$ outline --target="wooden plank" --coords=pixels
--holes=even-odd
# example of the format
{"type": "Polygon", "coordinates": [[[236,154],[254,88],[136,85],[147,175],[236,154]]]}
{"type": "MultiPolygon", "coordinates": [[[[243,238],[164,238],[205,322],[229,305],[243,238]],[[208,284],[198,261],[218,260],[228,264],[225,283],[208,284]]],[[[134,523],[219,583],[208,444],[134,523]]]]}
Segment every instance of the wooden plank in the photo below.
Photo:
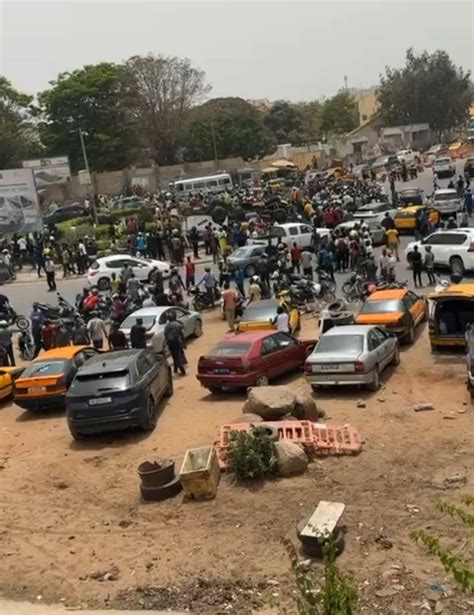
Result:
{"type": "Polygon", "coordinates": [[[338,522],[344,511],[345,507],[344,503],[324,501],[320,501],[301,533],[302,536],[318,538],[329,536],[334,530],[338,522]]]}

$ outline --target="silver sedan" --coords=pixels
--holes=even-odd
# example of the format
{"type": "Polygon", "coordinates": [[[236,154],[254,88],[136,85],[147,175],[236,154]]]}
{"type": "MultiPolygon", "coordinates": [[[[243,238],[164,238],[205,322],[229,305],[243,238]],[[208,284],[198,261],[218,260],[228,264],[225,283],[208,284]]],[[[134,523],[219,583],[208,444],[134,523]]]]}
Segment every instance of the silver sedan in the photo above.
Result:
{"type": "Polygon", "coordinates": [[[369,390],[376,391],[380,384],[380,374],[388,364],[398,365],[400,360],[398,339],[379,327],[370,325],[343,325],[334,327],[322,335],[314,350],[308,357],[305,364],[305,377],[313,388],[326,385],[365,385],[369,390]]]}
{"type": "Polygon", "coordinates": [[[202,334],[202,316],[197,312],[189,311],[181,307],[167,306],[161,306],[159,307],[152,307],[142,308],[129,315],[123,322],[120,328],[129,340],[131,327],[136,323],[137,318],[141,318],[147,331],[147,345],[152,348],[155,353],[163,353],[165,349],[164,327],[168,321],[169,312],[175,311],[177,319],[182,323],[185,337],[200,337],[202,334]]]}

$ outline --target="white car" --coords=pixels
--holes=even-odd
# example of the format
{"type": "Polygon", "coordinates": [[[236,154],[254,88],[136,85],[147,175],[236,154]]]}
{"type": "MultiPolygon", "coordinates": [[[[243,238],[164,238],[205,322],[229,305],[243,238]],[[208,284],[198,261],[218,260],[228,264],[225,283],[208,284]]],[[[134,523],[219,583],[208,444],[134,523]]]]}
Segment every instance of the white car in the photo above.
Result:
{"type": "MultiPolygon", "coordinates": [[[[459,213],[464,212],[464,201],[459,196],[455,189],[448,188],[446,189],[440,189],[435,191],[431,200],[434,207],[443,215],[455,216],[459,213]]],[[[466,221],[464,219],[463,226],[466,221]]]]}
{"type": "Polygon", "coordinates": [[[442,157],[435,160],[433,164],[433,173],[440,179],[444,177],[449,178],[454,176],[456,172],[456,167],[451,158],[447,157],[442,157]]]}
{"type": "MultiPolygon", "coordinates": [[[[313,228],[306,223],[293,223],[275,224],[270,231],[269,237],[274,239],[274,244],[280,241],[290,249],[295,242],[300,249],[313,248],[313,228]]],[[[330,230],[325,228],[316,229],[319,235],[322,239],[330,235],[330,230]]],[[[267,238],[258,239],[252,240],[252,244],[261,245],[267,243],[267,238]]]]}
{"type": "Polygon", "coordinates": [[[419,153],[417,151],[410,149],[402,149],[404,150],[399,150],[396,154],[397,157],[399,162],[402,163],[402,162],[409,163],[414,161],[415,157],[419,156],[419,153]]]}
{"type": "Polygon", "coordinates": [[[385,202],[372,202],[362,206],[357,209],[354,214],[354,220],[363,220],[372,219],[381,224],[387,213],[393,218],[397,210],[389,201],[385,202]]]}
{"type": "Polygon", "coordinates": [[[468,270],[474,270],[474,228],[462,228],[446,231],[439,231],[427,236],[422,240],[409,243],[404,252],[408,263],[411,264],[411,260],[415,244],[424,258],[426,251],[426,246],[431,246],[431,250],[434,256],[434,262],[435,266],[448,267],[452,273],[458,273],[462,275],[468,270]]]}
{"type": "Polygon", "coordinates": [[[89,268],[87,273],[87,277],[89,285],[98,287],[100,291],[110,289],[110,279],[113,272],[118,276],[125,265],[129,265],[132,269],[135,276],[139,281],[148,281],[153,268],[157,268],[162,273],[163,277],[168,277],[170,273],[170,264],[162,261],[135,257],[125,254],[118,254],[105,257],[99,258],[92,263],[89,268]]]}

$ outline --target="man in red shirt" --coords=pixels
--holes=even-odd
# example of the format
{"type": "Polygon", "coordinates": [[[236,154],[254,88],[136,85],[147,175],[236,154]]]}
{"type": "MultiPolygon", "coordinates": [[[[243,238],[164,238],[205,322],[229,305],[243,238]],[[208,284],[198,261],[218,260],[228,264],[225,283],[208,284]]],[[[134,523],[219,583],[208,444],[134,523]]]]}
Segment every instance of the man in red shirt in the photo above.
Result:
{"type": "Polygon", "coordinates": [[[95,310],[99,307],[100,299],[97,289],[93,289],[89,294],[84,301],[84,308],[89,312],[91,312],[95,310]]]}
{"type": "Polygon", "coordinates": [[[290,251],[292,267],[293,272],[300,273],[301,255],[301,250],[298,246],[296,242],[294,242],[292,247],[290,251]]]}
{"type": "Polygon", "coordinates": [[[190,256],[187,256],[187,259],[185,263],[185,282],[186,290],[195,285],[195,263],[192,261],[190,256]]]}

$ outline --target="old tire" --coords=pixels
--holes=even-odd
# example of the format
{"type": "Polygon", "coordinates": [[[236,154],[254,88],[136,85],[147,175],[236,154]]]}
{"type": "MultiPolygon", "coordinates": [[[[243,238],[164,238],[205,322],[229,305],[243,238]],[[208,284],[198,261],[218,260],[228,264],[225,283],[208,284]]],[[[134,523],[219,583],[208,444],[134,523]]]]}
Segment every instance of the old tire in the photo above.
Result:
{"type": "Polygon", "coordinates": [[[107,277],[103,277],[99,279],[97,283],[97,287],[100,291],[104,291],[109,289],[110,287],[110,281],[107,277]]]}
{"type": "Polygon", "coordinates": [[[269,385],[269,381],[268,377],[264,376],[259,376],[256,381],[256,386],[267,386],[269,385]]]}
{"type": "Polygon", "coordinates": [[[414,325],[411,325],[406,336],[405,337],[404,341],[408,344],[413,344],[415,340],[415,329],[414,325]]]}
{"type": "Polygon", "coordinates": [[[264,424],[259,424],[251,428],[250,432],[253,434],[256,430],[261,431],[263,430],[270,439],[271,441],[275,442],[279,440],[279,433],[277,428],[273,426],[263,423],[264,424]]]}
{"type": "Polygon", "coordinates": [[[145,488],[152,487],[159,487],[170,483],[175,477],[175,466],[174,461],[168,460],[161,461],[153,463],[146,461],[139,465],[137,470],[142,484],[145,488]]]}
{"type": "Polygon", "coordinates": [[[156,425],[157,417],[157,409],[154,401],[151,395],[148,399],[146,409],[142,413],[142,418],[140,426],[143,431],[153,431],[156,425]]]}
{"type": "Polygon", "coordinates": [[[177,476],[167,483],[163,485],[154,487],[145,487],[144,485],[140,485],[140,491],[143,499],[147,501],[161,501],[174,496],[178,494],[182,489],[180,481],[179,476],[177,476]]]}
{"type": "Polygon", "coordinates": [[[370,391],[374,391],[374,392],[378,390],[380,386],[380,379],[378,366],[376,366],[374,370],[373,377],[372,381],[367,385],[367,389],[370,391]]]}
{"type": "Polygon", "coordinates": [[[391,365],[393,365],[398,366],[400,363],[400,355],[399,346],[397,345],[391,361],[391,365]]]}

